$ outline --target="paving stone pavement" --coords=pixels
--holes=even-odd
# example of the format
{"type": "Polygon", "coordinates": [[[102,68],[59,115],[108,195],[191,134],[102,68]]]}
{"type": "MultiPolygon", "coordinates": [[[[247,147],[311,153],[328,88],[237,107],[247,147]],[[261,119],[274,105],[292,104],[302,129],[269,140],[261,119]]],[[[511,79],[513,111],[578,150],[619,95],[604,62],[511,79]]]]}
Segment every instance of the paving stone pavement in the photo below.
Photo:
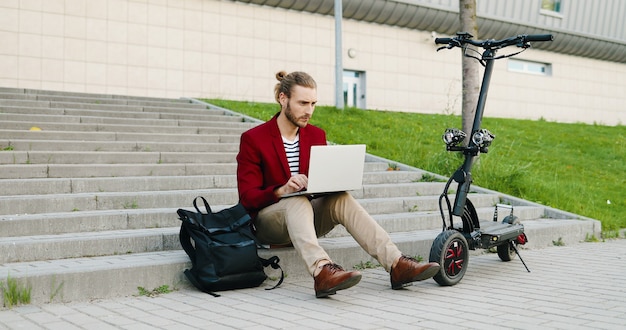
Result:
{"type": "Polygon", "coordinates": [[[423,281],[398,291],[391,290],[387,273],[380,268],[363,270],[363,280],[356,286],[325,299],[315,299],[313,292],[313,281],[309,278],[287,278],[280,288],[270,291],[259,288],[223,292],[221,297],[215,298],[189,287],[183,287],[174,292],[153,297],[136,296],[85,302],[27,305],[0,310],[0,329],[297,329],[622,329],[626,328],[626,239],[594,243],[586,243],[520,251],[531,271],[529,274],[517,258],[510,262],[501,262],[496,254],[488,253],[471,257],[467,272],[460,283],[452,287],[440,287],[432,280],[423,281]]]}

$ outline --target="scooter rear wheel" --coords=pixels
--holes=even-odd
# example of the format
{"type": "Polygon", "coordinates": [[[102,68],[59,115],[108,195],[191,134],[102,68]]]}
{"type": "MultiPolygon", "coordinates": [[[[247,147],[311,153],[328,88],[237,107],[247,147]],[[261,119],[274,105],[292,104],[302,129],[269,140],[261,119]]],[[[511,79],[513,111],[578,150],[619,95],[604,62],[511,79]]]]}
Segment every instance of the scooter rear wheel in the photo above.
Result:
{"type": "Polygon", "coordinates": [[[429,259],[430,262],[437,262],[441,266],[440,270],[433,278],[440,286],[452,286],[458,283],[463,277],[467,269],[469,258],[469,252],[467,240],[461,233],[455,230],[445,230],[436,237],[431,248],[429,259]]]}
{"type": "Polygon", "coordinates": [[[514,249],[511,246],[511,244],[517,244],[513,241],[508,241],[504,244],[498,245],[497,248],[497,253],[499,257],[501,260],[506,262],[510,261],[514,258],[516,254],[514,249]]]}
{"type": "MultiPolygon", "coordinates": [[[[510,240],[496,247],[498,256],[501,260],[506,262],[510,261],[515,258],[516,254],[514,247],[511,245],[515,245],[517,248],[517,240],[510,240]]],[[[504,218],[502,222],[510,224],[519,224],[520,220],[515,215],[511,215],[504,218]]]]}

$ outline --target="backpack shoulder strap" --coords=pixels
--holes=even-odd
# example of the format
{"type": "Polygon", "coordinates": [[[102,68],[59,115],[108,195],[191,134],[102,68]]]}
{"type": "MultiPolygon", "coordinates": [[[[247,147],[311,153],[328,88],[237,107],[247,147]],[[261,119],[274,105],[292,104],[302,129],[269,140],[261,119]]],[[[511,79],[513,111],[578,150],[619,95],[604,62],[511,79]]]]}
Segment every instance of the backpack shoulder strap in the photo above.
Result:
{"type": "Polygon", "coordinates": [[[180,229],[179,234],[179,240],[181,244],[182,247],[189,257],[193,265],[197,264],[196,263],[196,251],[194,247],[191,242],[191,237],[189,233],[187,227],[186,229],[187,224],[183,222],[180,229]]]}
{"type": "MultiPolygon", "coordinates": [[[[186,227],[190,224],[182,223],[179,234],[179,239],[182,247],[189,257],[192,264],[192,269],[196,264],[196,251],[194,247],[191,242],[191,237],[186,227]]],[[[198,281],[190,270],[186,269],[184,273],[186,277],[195,287],[201,291],[211,295],[215,297],[220,297],[220,295],[208,290],[198,281]]]]}
{"type": "Polygon", "coordinates": [[[280,260],[278,256],[273,256],[268,259],[267,259],[260,257],[259,258],[261,262],[264,267],[271,266],[271,268],[276,269],[280,269],[281,275],[279,280],[277,284],[270,288],[266,288],[265,290],[270,290],[274,289],[280,285],[281,285],[284,279],[284,273],[282,269],[279,264],[280,260]]]}

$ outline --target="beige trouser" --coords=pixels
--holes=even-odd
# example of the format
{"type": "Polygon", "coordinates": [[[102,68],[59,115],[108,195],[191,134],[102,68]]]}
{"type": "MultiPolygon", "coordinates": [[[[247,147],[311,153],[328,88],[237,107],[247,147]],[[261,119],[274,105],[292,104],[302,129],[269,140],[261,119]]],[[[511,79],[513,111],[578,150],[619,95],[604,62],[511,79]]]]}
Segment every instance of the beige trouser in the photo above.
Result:
{"type": "Polygon", "coordinates": [[[257,238],[264,244],[287,244],[291,242],[304,261],[310,274],[313,275],[318,262],[324,260],[332,260],[323,248],[318,244],[318,238],[333,229],[335,225],[339,224],[343,225],[365,251],[377,260],[389,272],[393,262],[401,256],[401,252],[391,240],[386,231],[382,228],[378,224],[349,193],[344,192],[325,196],[311,200],[303,196],[286,198],[261,210],[258,214],[255,222],[257,238]]]}

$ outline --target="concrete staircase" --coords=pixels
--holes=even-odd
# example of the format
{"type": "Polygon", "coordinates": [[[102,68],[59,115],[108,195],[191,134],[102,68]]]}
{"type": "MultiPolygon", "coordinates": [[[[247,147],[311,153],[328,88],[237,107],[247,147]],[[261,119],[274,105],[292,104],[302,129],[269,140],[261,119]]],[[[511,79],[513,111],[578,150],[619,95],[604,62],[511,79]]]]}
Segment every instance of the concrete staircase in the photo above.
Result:
{"type": "MultiPolygon", "coordinates": [[[[189,285],[181,272],[191,264],[178,242],[179,221],[176,214],[178,208],[192,209],[192,199],[202,194],[217,211],[237,203],[235,161],[240,134],[259,123],[236,113],[197,101],[0,88],[0,283],[11,277],[32,287],[32,302],[70,301],[138,294],[137,286],[151,289],[166,284],[172,287],[189,285]]],[[[389,161],[368,154],[363,189],[352,193],[388,232],[406,254],[428,257],[431,244],[442,228],[438,207],[438,197],[444,187],[444,183],[422,181],[424,171],[399,164],[400,171],[387,171],[389,161]]],[[[515,214],[523,220],[530,242],[523,248],[535,248],[552,245],[557,240],[567,243],[583,240],[588,235],[600,235],[599,221],[587,219],[476,187],[471,199],[481,218],[490,222],[496,202],[516,205],[515,214]]],[[[371,259],[341,227],[320,240],[335,260],[348,268],[371,259]]],[[[288,276],[308,276],[293,248],[260,250],[261,255],[278,255],[288,276]]]]}

